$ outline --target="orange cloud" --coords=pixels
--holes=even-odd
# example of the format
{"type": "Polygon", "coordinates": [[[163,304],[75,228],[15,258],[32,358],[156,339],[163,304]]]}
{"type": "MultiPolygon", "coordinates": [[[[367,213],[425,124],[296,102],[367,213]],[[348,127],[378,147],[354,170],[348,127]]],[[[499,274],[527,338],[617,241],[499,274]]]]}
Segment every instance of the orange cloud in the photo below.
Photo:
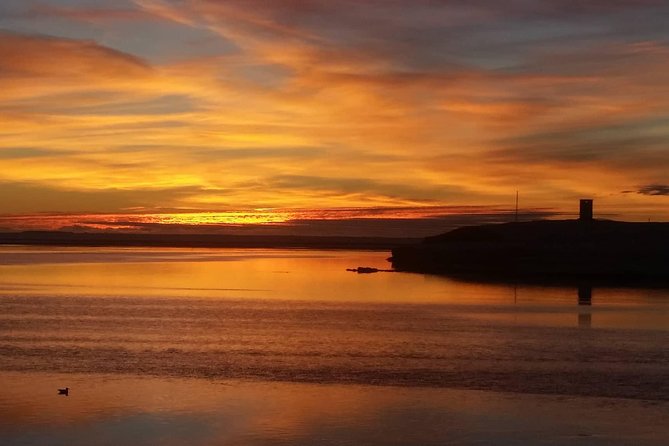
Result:
{"type": "MultiPolygon", "coordinates": [[[[284,209],[461,205],[499,206],[522,190],[526,206],[568,209],[577,196],[592,195],[618,213],[626,209],[654,209],[654,217],[665,218],[661,195],[623,194],[619,192],[666,182],[666,111],[669,106],[668,49],[659,36],[665,31],[653,20],[661,3],[616,2],[616,7],[600,2],[574,9],[546,0],[531,8],[499,6],[497,2],[416,2],[409,9],[404,2],[241,2],[137,0],[127,12],[102,3],[99,9],[41,7],[38,20],[54,17],[85,35],[81,21],[104,21],[105,34],[95,40],[6,32],[0,33],[0,118],[0,153],[0,182],[35,198],[34,188],[51,191],[70,210],[88,211],[96,195],[95,212],[121,212],[128,207],[198,211],[280,208],[284,209]],[[165,51],[161,37],[165,24],[187,31],[195,30],[226,46],[225,52],[159,61],[133,33],[159,36],[149,43],[165,51]],[[618,27],[629,14],[647,18],[646,27],[618,27]],[[585,26],[597,16],[602,33],[585,26]]],[[[26,211],[6,197],[7,213],[26,211]]],[[[201,45],[200,39],[183,45],[201,45]]]]}

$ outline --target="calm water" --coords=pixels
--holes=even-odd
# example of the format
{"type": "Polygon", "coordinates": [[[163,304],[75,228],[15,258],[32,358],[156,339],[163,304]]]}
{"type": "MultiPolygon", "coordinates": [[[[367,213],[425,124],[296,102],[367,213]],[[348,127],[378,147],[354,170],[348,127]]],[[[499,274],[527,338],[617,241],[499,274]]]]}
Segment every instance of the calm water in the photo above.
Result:
{"type": "Polygon", "coordinates": [[[0,397],[0,444],[375,444],[667,444],[669,440],[669,296],[668,290],[595,289],[590,305],[579,305],[575,289],[465,283],[438,277],[395,273],[360,275],[344,271],[357,265],[387,268],[386,253],[282,250],[84,249],[0,247],[0,379],[4,389],[0,397]],[[58,386],[73,389],[69,397],[55,395],[58,386]]]}

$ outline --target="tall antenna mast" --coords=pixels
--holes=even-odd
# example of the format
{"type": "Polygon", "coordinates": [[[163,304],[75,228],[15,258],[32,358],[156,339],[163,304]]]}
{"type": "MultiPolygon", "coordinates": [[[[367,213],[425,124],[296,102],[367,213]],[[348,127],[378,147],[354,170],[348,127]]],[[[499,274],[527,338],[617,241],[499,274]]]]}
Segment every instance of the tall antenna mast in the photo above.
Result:
{"type": "Polygon", "coordinates": [[[518,189],[516,192],[515,210],[515,222],[518,222],[518,212],[519,196],[518,189]]]}

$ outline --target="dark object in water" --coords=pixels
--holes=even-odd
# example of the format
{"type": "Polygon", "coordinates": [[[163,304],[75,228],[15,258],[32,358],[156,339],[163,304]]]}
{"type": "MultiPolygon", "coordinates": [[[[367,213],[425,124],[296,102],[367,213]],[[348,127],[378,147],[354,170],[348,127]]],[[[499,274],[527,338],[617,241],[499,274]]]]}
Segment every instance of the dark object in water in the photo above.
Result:
{"type": "Polygon", "coordinates": [[[59,395],[63,395],[68,396],[69,394],[69,387],[65,387],[67,388],[59,389],[58,388],[58,393],[59,395]]]}
{"type": "Polygon", "coordinates": [[[360,274],[363,274],[376,273],[380,271],[379,269],[371,267],[359,267],[357,268],[351,268],[347,269],[347,271],[356,272],[360,274]]]}
{"type": "Polygon", "coordinates": [[[346,270],[352,272],[356,272],[359,274],[367,274],[381,272],[394,272],[394,270],[390,269],[391,270],[385,269],[380,269],[372,267],[365,267],[359,266],[361,267],[353,268],[349,268],[346,270]]]}

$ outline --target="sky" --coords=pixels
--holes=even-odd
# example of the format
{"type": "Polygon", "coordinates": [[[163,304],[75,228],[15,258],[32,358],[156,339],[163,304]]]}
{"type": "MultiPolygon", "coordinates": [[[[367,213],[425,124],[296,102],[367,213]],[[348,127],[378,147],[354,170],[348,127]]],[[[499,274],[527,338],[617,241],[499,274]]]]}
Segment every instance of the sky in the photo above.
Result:
{"type": "Polygon", "coordinates": [[[189,232],[286,233],[336,235],[426,236],[462,224],[513,220],[517,190],[521,218],[574,218],[580,198],[594,198],[596,217],[641,221],[669,221],[669,20],[669,2],[663,0],[179,0],[2,0],[0,7],[0,230],[42,229],[189,232]]]}

